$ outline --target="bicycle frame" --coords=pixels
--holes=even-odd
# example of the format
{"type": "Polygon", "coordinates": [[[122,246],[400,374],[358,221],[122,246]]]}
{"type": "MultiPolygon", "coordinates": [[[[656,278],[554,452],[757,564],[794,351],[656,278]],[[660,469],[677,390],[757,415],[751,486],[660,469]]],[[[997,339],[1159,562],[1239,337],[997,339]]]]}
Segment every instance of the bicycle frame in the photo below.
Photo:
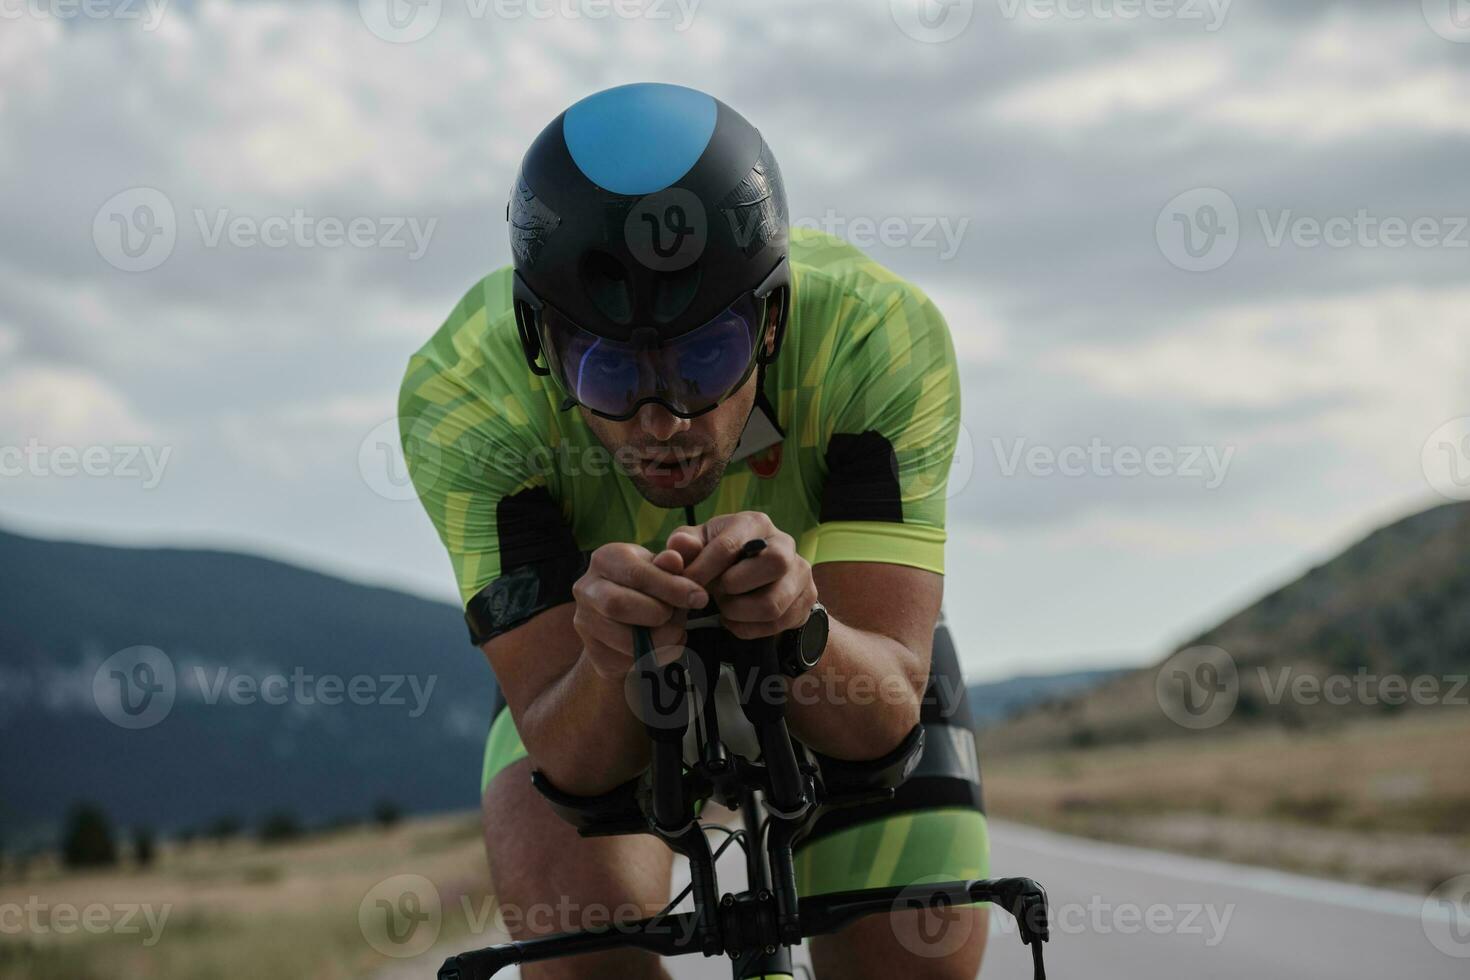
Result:
{"type": "Polygon", "coordinates": [[[786,682],[778,667],[775,639],[741,641],[720,630],[711,632],[715,642],[659,667],[647,629],[634,632],[640,716],[652,742],[651,764],[638,776],[604,794],[585,798],[561,792],[537,769],[532,783],[583,837],[633,833],[652,833],[689,860],[690,885],[658,914],[636,921],[506,943],[449,957],[438,972],[439,980],[484,980],[509,965],[619,948],[641,948],[667,958],[692,953],[729,956],[735,980],[791,978],[791,949],[807,937],[832,933],[863,916],[915,908],[937,909],[989,900],[1016,918],[1022,942],[1032,947],[1035,980],[1044,980],[1042,944],[1050,939],[1045,889],[1029,878],[981,879],[863,889],[798,898],[792,850],[825,810],[889,798],[914,768],[923,750],[923,728],[916,725],[900,746],[883,758],[866,762],[841,761],[814,752],[789,736],[785,716],[786,682]],[[761,748],[759,762],[731,752],[721,739],[714,691],[724,666],[736,674],[742,711],[754,728],[761,748]],[[743,828],[713,852],[697,815],[697,804],[710,798],[742,814],[743,828]],[[714,863],[719,852],[744,837],[748,885],[742,892],[720,895],[714,863]],[[691,694],[700,699],[698,762],[685,766],[683,744],[691,719],[691,694]],[[669,911],[691,892],[695,910],[671,916],[669,911]],[[691,673],[690,664],[698,661],[704,673],[691,673]],[[697,677],[711,678],[701,690],[697,677]]]}

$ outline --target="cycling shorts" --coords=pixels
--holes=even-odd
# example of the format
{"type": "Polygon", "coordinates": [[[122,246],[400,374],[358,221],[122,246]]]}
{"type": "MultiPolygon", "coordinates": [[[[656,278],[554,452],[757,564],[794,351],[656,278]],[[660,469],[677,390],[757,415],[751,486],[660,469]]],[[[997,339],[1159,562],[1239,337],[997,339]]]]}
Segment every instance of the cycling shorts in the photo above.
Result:
{"type": "MultiPolygon", "coordinates": [[[[822,815],[794,851],[799,894],[805,896],[854,889],[987,877],[989,873],[988,835],[972,717],[950,630],[941,619],[934,635],[930,674],[920,712],[925,732],[924,757],[891,800],[831,810],[822,815]]],[[[481,794],[498,772],[527,755],[498,686],[494,690],[492,717],[483,760],[481,794]]]]}

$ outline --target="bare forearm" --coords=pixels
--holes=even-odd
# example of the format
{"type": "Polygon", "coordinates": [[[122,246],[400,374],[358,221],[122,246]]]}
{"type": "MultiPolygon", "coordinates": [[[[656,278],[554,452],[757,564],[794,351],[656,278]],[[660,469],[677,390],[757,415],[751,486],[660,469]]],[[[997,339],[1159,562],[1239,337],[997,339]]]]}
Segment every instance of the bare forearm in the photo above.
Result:
{"type": "Polygon", "coordinates": [[[548,686],[532,704],[518,725],[533,762],[559,790],[578,795],[593,795],[610,790],[635,775],[648,765],[650,750],[646,729],[627,704],[622,681],[601,677],[582,656],[563,676],[548,686]]]}
{"type": "Polygon", "coordinates": [[[919,720],[919,691],[927,671],[927,650],[923,657],[890,637],[849,627],[832,618],[827,647],[817,667],[791,682],[787,715],[792,734],[812,748],[832,757],[847,759],[874,759],[894,749],[919,720]]]}

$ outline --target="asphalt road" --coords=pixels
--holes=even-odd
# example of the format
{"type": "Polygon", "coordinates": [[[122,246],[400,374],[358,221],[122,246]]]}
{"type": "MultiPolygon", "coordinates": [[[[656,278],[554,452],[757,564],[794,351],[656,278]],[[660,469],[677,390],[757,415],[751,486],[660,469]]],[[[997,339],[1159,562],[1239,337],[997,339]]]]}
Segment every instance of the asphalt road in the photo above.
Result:
{"type": "MultiPolygon", "coordinates": [[[[1053,938],[1046,951],[1049,977],[1095,980],[1205,980],[1429,980],[1470,978],[1470,921],[1458,913],[1415,896],[1147,850],[1095,842],[998,822],[992,825],[995,876],[1027,875],[1047,887],[1052,905],[1053,938]],[[1450,916],[1458,914],[1459,932],[1450,929],[1450,916]],[[1430,941],[1431,932],[1447,952],[1430,941]]],[[[1030,953],[1020,942],[1007,915],[994,913],[984,975],[988,980],[1031,977],[1030,953]]],[[[683,957],[668,964],[675,980],[725,980],[729,975],[728,960],[683,957]]],[[[420,959],[399,964],[378,980],[430,978],[448,950],[441,945],[420,959]]],[[[722,891],[742,887],[739,859],[734,848],[720,863],[722,891]]],[[[684,885],[676,863],[676,889],[684,885]]],[[[810,964],[803,949],[797,964],[810,964]]],[[[514,969],[498,976],[519,977],[514,969]]]]}

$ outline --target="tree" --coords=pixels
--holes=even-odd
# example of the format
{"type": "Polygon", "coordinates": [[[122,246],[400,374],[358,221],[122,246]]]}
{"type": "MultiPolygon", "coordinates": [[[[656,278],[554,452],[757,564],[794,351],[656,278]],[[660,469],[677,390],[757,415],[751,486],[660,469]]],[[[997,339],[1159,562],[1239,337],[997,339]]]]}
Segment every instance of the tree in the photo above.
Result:
{"type": "Polygon", "coordinates": [[[106,866],[116,864],[118,857],[117,850],[108,821],[101,807],[92,803],[78,803],[69,813],[62,839],[62,857],[66,867],[77,868],[106,866]]]}
{"type": "Polygon", "coordinates": [[[133,847],[134,859],[139,867],[148,867],[153,863],[156,855],[156,843],[153,831],[147,827],[139,827],[134,829],[133,838],[133,847]]]}
{"type": "Polygon", "coordinates": [[[381,799],[373,806],[373,818],[380,827],[387,829],[398,823],[402,815],[400,807],[391,800],[381,799]]]}
{"type": "Polygon", "coordinates": [[[218,842],[222,843],[238,835],[241,829],[241,822],[236,816],[226,815],[218,818],[210,824],[206,835],[218,842]]]}
{"type": "Polygon", "coordinates": [[[278,843],[296,839],[302,835],[302,826],[293,812],[280,810],[271,813],[263,820],[259,832],[259,839],[264,843],[278,843]]]}

